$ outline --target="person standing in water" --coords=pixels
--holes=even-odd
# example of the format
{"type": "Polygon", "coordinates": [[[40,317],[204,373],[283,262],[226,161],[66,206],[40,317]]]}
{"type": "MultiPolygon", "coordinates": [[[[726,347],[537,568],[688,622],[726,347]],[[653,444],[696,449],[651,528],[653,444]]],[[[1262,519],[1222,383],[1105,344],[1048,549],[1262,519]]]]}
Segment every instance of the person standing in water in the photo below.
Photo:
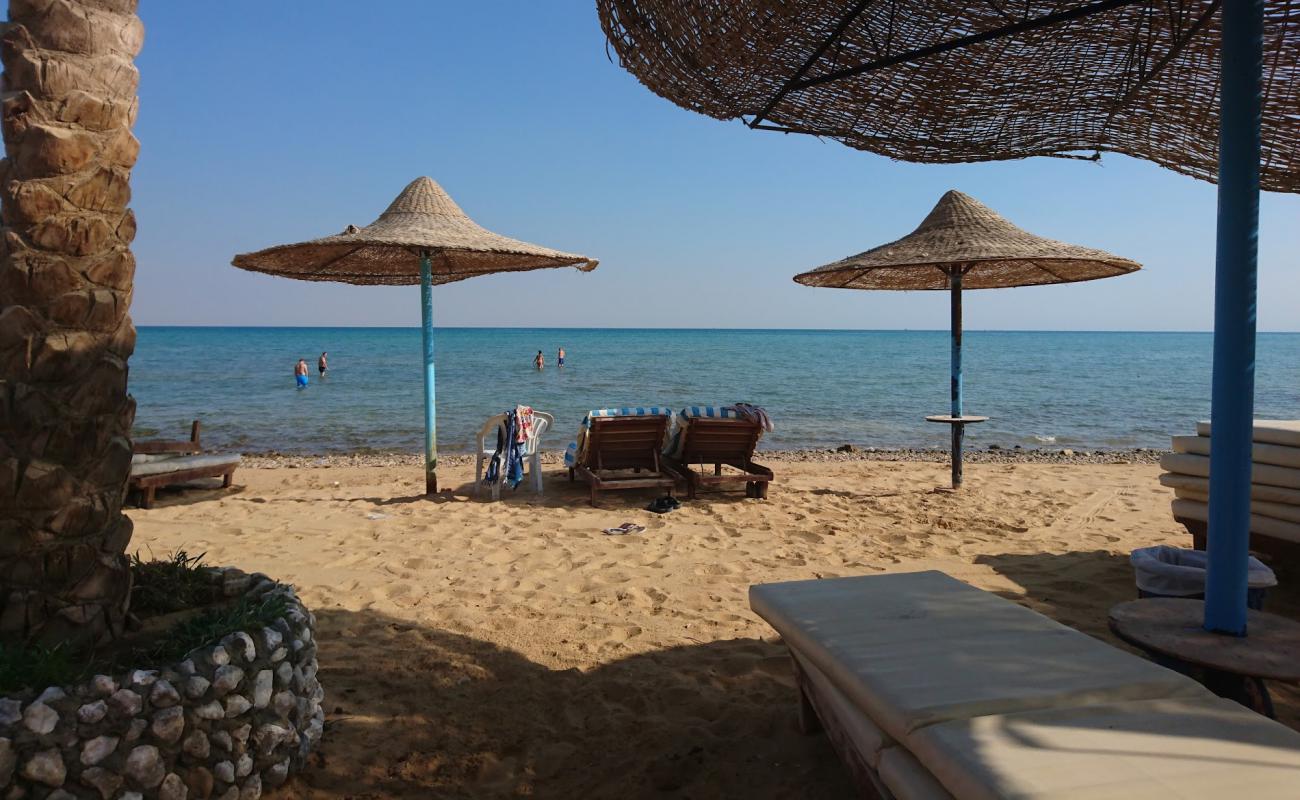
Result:
{"type": "Polygon", "coordinates": [[[294,371],[297,387],[304,390],[309,385],[308,367],[306,360],[300,358],[295,366],[294,371]]]}
{"type": "Polygon", "coordinates": [[[544,369],[544,358],[543,354],[541,350],[539,350],[533,361],[533,366],[538,370],[544,369]]]}
{"type": "Polygon", "coordinates": [[[565,366],[565,351],[562,346],[558,348],[557,355],[557,366],[561,368],[565,366]]]}
{"type": "Polygon", "coordinates": [[[320,377],[323,379],[328,368],[327,357],[327,352],[322,352],[318,360],[318,369],[320,377]]]}

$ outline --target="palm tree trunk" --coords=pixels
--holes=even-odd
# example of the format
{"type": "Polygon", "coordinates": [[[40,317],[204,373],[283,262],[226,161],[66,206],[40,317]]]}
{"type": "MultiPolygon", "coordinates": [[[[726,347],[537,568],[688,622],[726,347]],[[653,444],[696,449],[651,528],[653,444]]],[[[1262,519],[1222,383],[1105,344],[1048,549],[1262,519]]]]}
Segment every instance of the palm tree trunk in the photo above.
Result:
{"type": "Polygon", "coordinates": [[[136,406],[127,392],[127,362],[136,337],[128,312],[132,290],[135,219],[129,208],[129,175],[140,146],[130,131],[137,112],[138,73],[132,62],[144,39],[134,0],[10,0],[8,24],[0,38],[4,91],[0,107],[6,158],[0,165],[0,460],[0,641],[85,643],[122,630],[131,582],[125,554],[133,526],[121,512],[131,460],[130,432],[136,406]]]}

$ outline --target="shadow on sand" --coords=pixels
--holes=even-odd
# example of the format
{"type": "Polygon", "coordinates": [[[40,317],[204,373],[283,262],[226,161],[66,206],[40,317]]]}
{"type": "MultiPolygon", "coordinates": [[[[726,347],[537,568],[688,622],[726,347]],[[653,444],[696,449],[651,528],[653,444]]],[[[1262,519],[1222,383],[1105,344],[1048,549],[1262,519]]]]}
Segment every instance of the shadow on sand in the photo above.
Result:
{"type": "Polygon", "coordinates": [[[832,798],[853,796],[850,783],[825,738],[799,735],[795,726],[796,705],[789,662],[782,646],[745,638],[633,655],[588,671],[549,668],[516,652],[469,637],[428,628],[372,611],[318,610],[318,639],[328,715],[325,740],[305,770],[288,785],[288,797],[461,797],[616,798],[661,797],[832,798]]]}

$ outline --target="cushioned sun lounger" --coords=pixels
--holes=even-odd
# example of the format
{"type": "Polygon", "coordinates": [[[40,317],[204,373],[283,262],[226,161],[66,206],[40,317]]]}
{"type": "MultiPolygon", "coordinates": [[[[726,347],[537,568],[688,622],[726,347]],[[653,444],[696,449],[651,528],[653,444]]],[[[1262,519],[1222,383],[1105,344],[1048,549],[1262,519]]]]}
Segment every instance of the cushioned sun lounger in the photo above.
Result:
{"type": "Polygon", "coordinates": [[[647,488],[662,488],[670,497],[679,478],[661,456],[673,414],[666,407],[631,407],[627,408],[593,410],[584,418],[577,440],[569,445],[565,455],[565,462],[571,482],[580,476],[590,484],[590,503],[594,506],[601,491],[647,488]]]}
{"type": "Polygon", "coordinates": [[[767,498],[768,485],[774,477],[771,469],[755,462],[752,457],[764,430],[757,421],[740,418],[734,409],[723,406],[692,406],[682,410],[675,418],[670,443],[664,452],[675,470],[687,480],[688,498],[695,499],[701,487],[744,484],[747,497],[767,498]],[[735,472],[722,472],[725,466],[733,468],[735,472]]]}
{"type": "Polygon", "coordinates": [[[204,478],[221,477],[223,488],[231,485],[234,472],[242,461],[240,454],[201,454],[200,423],[197,419],[192,424],[190,440],[150,440],[135,442],[128,487],[136,493],[139,507],[148,508],[152,505],[157,488],[179,484],[204,478]]]}
{"type": "Polygon", "coordinates": [[[750,606],[779,632],[792,654],[800,691],[801,716],[807,730],[815,713],[865,794],[885,798],[1155,798],[1217,798],[1236,777],[1254,792],[1237,796],[1281,798],[1300,784],[1300,734],[1213,695],[1191,679],[1064,626],[1030,610],[937,572],[925,572],[751,586],[750,606]],[[1112,745],[1105,744],[1107,731],[1118,732],[1112,745]],[[1256,761],[1268,768],[1262,773],[1251,772],[1256,761]],[[1184,780],[1180,768],[1201,774],[1184,780]],[[1186,764],[1188,751],[1197,753],[1194,765],[1186,764]],[[1216,747],[1229,758],[1210,758],[1216,747]]]}

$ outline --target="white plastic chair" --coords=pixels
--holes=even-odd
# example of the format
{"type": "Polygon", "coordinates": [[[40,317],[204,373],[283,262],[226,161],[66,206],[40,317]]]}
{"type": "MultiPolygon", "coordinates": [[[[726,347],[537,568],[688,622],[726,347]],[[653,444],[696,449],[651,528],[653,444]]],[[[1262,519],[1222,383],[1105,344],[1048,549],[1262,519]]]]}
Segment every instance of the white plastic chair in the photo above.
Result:
{"type": "MultiPolygon", "coordinates": [[[[543,435],[554,423],[554,417],[548,413],[534,411],[531,435],[525,447],[525,462],[535,490],[539,495],[543,495],[543,480],[541,468],[541,456],[540,441],[543,435]]],[[[474,496],[478,496],[481,488],[485,465],[494,454],[496,449],[497,431],[505,422],[505,414],[498,414],[489,418],[477,433],[474,448],[477,454],[474,496]]],[[[492,500],[499,500],[501,486],[504,480],[498,480],[492,486],[492,500]]]]}

